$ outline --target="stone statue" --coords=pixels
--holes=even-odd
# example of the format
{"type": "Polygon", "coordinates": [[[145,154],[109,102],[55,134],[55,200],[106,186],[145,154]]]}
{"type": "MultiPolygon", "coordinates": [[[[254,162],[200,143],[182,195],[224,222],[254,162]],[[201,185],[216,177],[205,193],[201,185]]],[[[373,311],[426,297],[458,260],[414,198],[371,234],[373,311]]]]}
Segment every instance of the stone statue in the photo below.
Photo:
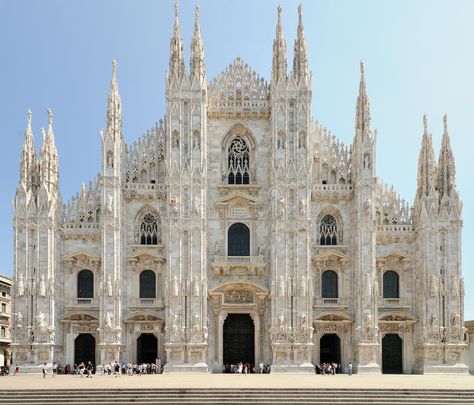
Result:
{"type": "Polygon", "coordinates": [[[179,289],[178,280],[176,275],[173,276],[172,291],[172,295],[175,297],[179,296],[179,289]]]}
{"type": "Polygon", "coordinates": [[[107,168],[113,169],[113,156],[111,152],[108,152],[106,158],[106,164],[107,168]]]}
{"type": "Polygon", "coordinates": [[[170,204],[172,211],[175,215],[177,215],[179,210],[179,200],[177,196],[175,196],[170,199],[170,204]]]}
{"type": "Polygon", "coordinates": [[[300,296],[304,297],[305,295],[306,297],[306,277],[303,275],[301,275],[300,280],[300,296]]]}
{"type": "Polygon", "coordinates": [[[112,328],[113,316],[111,312],[107,312],[105,318],[105,328],[110,331],[112,328]]]}
{"type": "Polygon", "coordinates": [[[199,297],[200,293],[200,285],[198,276],[196,276],[194,277],[193,290],[193,294],[195,297],[199,297]]]}
{"type": "Polygon", "coordinates": [[[364,204],[364,211],[366,215],[370,215],[372,206],[372,202],[370,198],[367,198],[364,204]]]}
{"type": "Polygon", "coordinates": [[[431,318],[431,327],[433,331],[435,331],[439,330],[439,322],[438,317],[436,313],[434,313],[431,318]]]}
{"type": "Polygon", "coordinates": [[[215,241],[214,244],[214,255],[218,256],[220,254],[219,241],[215,241]]]}
{"type": "Polygon", "coordinates": [[[369,312],[366,316],[365,324],[365,328],[367,332],[371,332],[370,331],[372,328],[372,316],[369,312]]]}
{"type": "Polygon", "coordinates": [[[438,279],[436,275],[431,275],[430,278],[430,296],[432,297],[436,297],[438,294],[438,279]]]}
{"type": "Polygon", "coordinates": [[[314,329],[311,325],[309,328],[309,340],[312,341],[314,332],[314,329]]]}
{"type": "Polygon", "coordinates": [[[38,328],[40,332],[44,333],[46,330],[45,314],[42,312],[38,312],[40,313],[36,316],[37,320],[38,328]]]}
{"type": "Polygon", "coordinates": [[[279,330],[280,332],[284,332],[285,330],[285,318],[283,312],[281,312],[278,318],[279,326],[279,330]]]}
{"type": "Polygon", "coordinates": [[[197,214],[201,213],[200,212],[200,200],[198,195],[196,195],[194,196],[193,205],[193,211],[197,214]]]}
{"type": "Polygon", "coordinates": [[[361,340],[361,326],[359,325],[355,328],[355,333],[356,339],[359,343],[361,340]]]}
{"type": "Polygon", "coordinates": [[[370,155],[366,153],[364,156],[364,169],[369,169],[370,167],[370,155]]]}
{"type": "Polygon", "coordinates": [[[203,328],[203,338],[204,342],[207,342],[208,338],[208,328],[209,327],[205,326],[203,328]]]}
{"type": "Polygon", "coordinates": [[[459,313],[454,313],[451,318],[451,328],[454,330],[458,330],[460,325],[460,322],[461,318],[459,313]]]}
{"type": "Polygon", "coordinates": [[[21,272],[18,277],[17,295],[19,296],[23,296],[24,294],[24,282],[23,275],[21,272]]]}
{"type": "Polygon", "coordinates": [[[285,198],[283,196],[278,199],[279,205],[279,215],[281,219],[284,219],[285,215],[285,198]]]}
{"type": "Polygon", "coordinates": [[[46,291],[45,278],[43,274],[40,275],[39,288],[39,294],[41,297],[45,297],[46,295],[46,291]]]}
{"type": "Polygon", "coordinates": [[[172,322],[172,328],[171,333],[173,341],[174,340],[180,340],[181,336],[180,335],[179,326],[178,328],[179,319],[177,314],[171,314],[172,322]]]}
{"type": "Polygon", "coordinates": [[[108,214],[112,214],[113,210],[113,198],[111,194],[107,194],[106,199],[106,210],[108,214]]]}
{"type": "Polygon", "coordinates": [[[199,332],[200,330],[200,317],[198,313],[196,312],[194,312],[193,315],[193,331],[195,332],[199,332]]]}
{"type": "Polygon", "coordinates": [[[16,326],[17,330],[21,331],[23,328],[23,316],[21,312],[19,311],[16,315],[17,322],[16,320],[16,326]]]}
{"type": "Polygon", "coordinates": [[[376,299],[379,295],[379,285],[377,277],[375,277],[374,282],[374,290],[373,288],[374,297],[376,297],[376,299]]]}
{"type": "Polygon", "coordinates": [[[52,296],[54,294],[55,290],[55,281],[53,277],[49,278],[49,292],[52,296]]]}
{"type": "Polygon", "coordinates": [[[422,342],[426,341],[427,335],[427,330],[426,326],[423,326],[420,331],[420,335],[421,335],[422,342]]]}
{"type": "Polygon", "coordinates": [[[306,200],[305,198],[301,198],[299,202],[299,207],[300,215],[304,217],[306,214],[306,200]]]}
{"type": "Polygon", "coordinates": [[[301,325],[301,329],[303,332],[307,330],[307,320],[306,313],[302,312],[304,313],[301,313],[300,318],[301,325]]]}
{"type": "Polygon", "coordinates": [[[262,241],[261,245],[260,243],[257,249],[257,255],[259,256],[263,256],[264,254],[265,249],[265,245],[262,241]]]}
{"type": "Polygon", "coordinates": [[[371,296],[372,292],[372,278],[370,273],[367,273],[366,276],[366,294],[367,296],[371,296]]]}
{"type": "Polygon", "coordinates": [[[110,274],[107,279],[106,286],[107,294],[110,298],[113,294],[113,288],[110,274]]]}
{"type": "Polygon", "coordinates": [[[457,297],[459,292],[458,285],[458,280],[456,276],[452,276],[451,279],[450,293],[451,297],[457,297]]]}
{"type": "Polygon", "coordinates": [[[280,275],[279,282],[279,289],[278,294],[280,297],[284,297],[285,295],[285,283],[283,275],[280,275]]]}

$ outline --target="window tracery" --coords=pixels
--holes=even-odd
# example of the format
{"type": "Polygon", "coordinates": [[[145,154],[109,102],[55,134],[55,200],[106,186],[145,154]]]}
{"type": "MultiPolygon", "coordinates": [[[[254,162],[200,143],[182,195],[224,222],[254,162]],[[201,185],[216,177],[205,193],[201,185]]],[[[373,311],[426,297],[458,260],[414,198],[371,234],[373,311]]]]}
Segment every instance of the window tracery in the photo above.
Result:
{"type": "Polygon", "coordinates": [[[141,221],[139,230],[138,239],[139,243],[143,245],[156,245],[159,239],[158,224],[157,220],[154,215],[150,213],[146,213],[143,217],[142,221],[141,221]]]}
{"type": "Polygon", "coordinates": [[[249,184],[250,176],[250,153],[248,144],[240,137],[236,137],[231,143],[228,149],[227,162],[227,168],[226,173],[228,177],[228,184],[249,184]]]}
{"type": "Polygon", "coordinates": [[[320,223],[320,245],[338,245],[338,228],[337,223],[335,219],[332,215],[325,215],[322,219],[320,223]]]}

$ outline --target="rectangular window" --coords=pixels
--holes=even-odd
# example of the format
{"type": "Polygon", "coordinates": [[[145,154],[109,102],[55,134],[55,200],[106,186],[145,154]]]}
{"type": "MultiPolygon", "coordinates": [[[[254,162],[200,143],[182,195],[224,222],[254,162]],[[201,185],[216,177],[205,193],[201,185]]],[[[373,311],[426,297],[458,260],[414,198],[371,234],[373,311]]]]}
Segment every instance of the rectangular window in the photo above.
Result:
{"type": "Polygon", "coordinates": [[[3,303],[1,305],[1,312],[5,313],[6,311],[6,305],[7,304],[3,303]]]}

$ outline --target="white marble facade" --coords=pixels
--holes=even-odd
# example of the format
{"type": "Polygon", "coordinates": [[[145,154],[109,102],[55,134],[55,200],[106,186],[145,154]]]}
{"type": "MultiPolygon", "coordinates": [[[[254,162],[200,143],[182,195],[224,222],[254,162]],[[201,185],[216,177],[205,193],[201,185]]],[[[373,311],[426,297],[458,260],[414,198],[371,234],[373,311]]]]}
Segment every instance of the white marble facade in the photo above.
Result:
{"type": "Polygon", "coordinates": [[[58,156],[55,144],[51,112],[38,159],[33,144],[30,111],[21,158],[20,182],[14,199],[14,282],[13,362],[27,367],[55,359],[66,365],[78,360],[78,351],[91,346],[96,364],[108,361],[139,361],[143,352],[161,359],[166,371],[222,371],[228,346],[223,329],[234,313],[250,316],[253,327],[253,362],[271,364],[273,372],[295,371],[313,372],[314,364],[327,360],[353,364],[358,373],[401,372],[405,373],[468,372],[460,360],[463,349],[463,281],[461,273],[461,202],[456,188],[454,161],[449,142],[447,118],[438,163],[435,158],[425,116],[419,163],[417,192],[413,207],[376,176],[376,133],[372,133],[363,64],[356,107],[355,133],[352,145],[348,148],[311,116],[311,80],[300,7],[292,70],[287,72],[286,46],[281,27],[281,11],[279,7],[270,82],[266,81],[239,58],[208,83],[197,11],[189,70],[185,66],[177,9],[166,82],[166,116],[134,143],[126,146],[122,134],[122,112],[114,60],[105,132],[101,131],[102,165],[99,176],[63,205],[58,182],[58,156]]]}

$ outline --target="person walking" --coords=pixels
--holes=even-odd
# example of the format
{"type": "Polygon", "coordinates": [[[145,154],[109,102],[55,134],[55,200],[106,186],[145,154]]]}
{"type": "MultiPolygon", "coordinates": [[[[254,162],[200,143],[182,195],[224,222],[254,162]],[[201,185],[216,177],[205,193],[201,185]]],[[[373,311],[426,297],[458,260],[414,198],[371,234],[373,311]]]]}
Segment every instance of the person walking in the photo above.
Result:
{"type": "Polygon", "coordinates": [[[262,374],[264,369],[264,364],[261,360],[259,364],[260,374],[262,374]]]}
{"type": "Polygon", "coordinates": [[[352,375],[352,364],[353,363],[349,362],[348,369],[348,374],[349,376],[352,375]]]}
{"type": "Polygon", "coordinates": [[[57,362],[53,362],[52,367],[52,378],[55,378],[58,372],[58,364],[57,362]]]}
{"type": "Polygon", "coordinates": [[[47,364],[45,361],[42,366],[42,370],[43,378],[46,378],[47,370],[47,364]]]}

